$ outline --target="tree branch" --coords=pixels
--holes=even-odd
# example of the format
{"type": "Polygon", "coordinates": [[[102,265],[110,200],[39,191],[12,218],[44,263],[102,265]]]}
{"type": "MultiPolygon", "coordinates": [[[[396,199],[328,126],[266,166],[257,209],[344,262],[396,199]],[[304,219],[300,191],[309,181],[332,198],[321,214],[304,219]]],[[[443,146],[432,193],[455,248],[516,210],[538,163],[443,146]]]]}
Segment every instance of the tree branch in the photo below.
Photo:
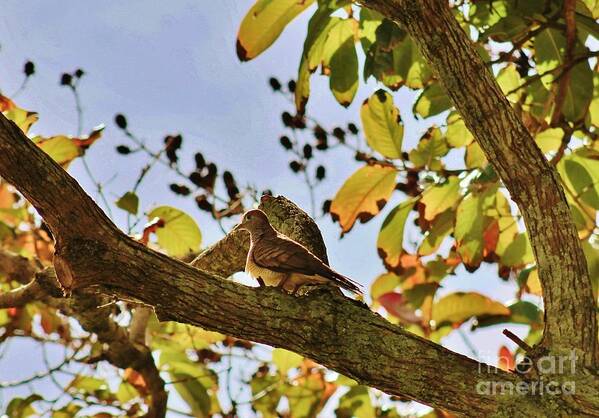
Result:
{"type": "MultiPolygon", "coordinates": [[[[365,305],[324,289],[301,297],[292,297],[273,288],[249,288],[207,273],[152,250],[123,234],[104,216],[76,182],[30,140],[12,123],[0,116],[0,174],[17,187],[40,212],[48,216],[47,222],[57,238],[55,265],[61,284],[77,299],[81,293],[93,290],[99,294],[108,294],[153,306],[160,319],[192,324],[240,338],[286,348],[299,353],[362,383],[402,397],[467,416],[489,416],[508,413],[515,401],[520,410],[533,414],[543,409],[535,399],[514,393],[502,396],[480,390],[477,384],[496,381],[512,385],[522,382],[520,377],[477,362],[405,331],[369,310],[365,305]]],[[[106,339],[121,332],[103,324],[106,329],[97,329],[92,318],[82,318],[81,322],[106,339]]],[[[94,309],[98,304],[84,299],[72,302],[76,312],[92,312],[99,316],[105,311],[94,309]]],[[[267,198],[263,205],[275,204],[277,199],[267,198]]],[[[276,220],[276,213],[271,210],[271,217],[276,220]]],[[[294,224],[287,218],[282,223],[294,224]]],[[[125,364],[113,358],[116,364],[125,364]]]]}
{"type": "Polygon", "coordinates": [[[151,399],[147,418],[159,418],[165,415],[167,400],[167,394],[164,387],[164,383],[155,364],[150,351],[144,344],[130,339],[129,333],[111,319],[112,307],[106,303],[108,299],[83,290],[75,290],[71,298],[58,298],[63,293],[58,287],[53,269],[47,269],[41,272],[36,272],[34,261],[0,249],[0,274],[6,274],[10,272],[23,279],[26,272],[32,272],[29,283],[7,293],[0,293],[0,308],[19,307],[36,300],[46,304],[77,320],[85,331],[97,335],[99,341],[108,346],[101,358],[119,368],[132,368],[142,375],[150,393],[151,399]]]}
{"type": "Polygon", "coordinates": [[[557,353],[573,349],[586,366],[595,367],[597,359],[597,327],[595,306],[586,262],[557,171],[547,161],[501,91],[493,76],[476,51],[473,43],[457,22],[445,0],[363,0],[362,4],[399,23],[412,37],[444,86],[446,91],[497,173],[507,188],[523,215],[537,263],[544,296],[545,312],[545,326],[542,347],[557,353]]]}

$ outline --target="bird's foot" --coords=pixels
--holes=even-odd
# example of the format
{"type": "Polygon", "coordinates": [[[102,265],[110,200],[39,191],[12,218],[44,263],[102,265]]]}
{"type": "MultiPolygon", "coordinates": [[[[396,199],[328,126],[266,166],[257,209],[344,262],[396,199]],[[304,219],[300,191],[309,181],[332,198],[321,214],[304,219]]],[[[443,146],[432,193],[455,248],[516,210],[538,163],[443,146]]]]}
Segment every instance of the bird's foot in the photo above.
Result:
{"type": "Polygon", "coordinates": [[[264,287],[266,286],[264,280],[260,277],[259,277],[256,279],[259,285],[259,287],[264,287]]]}

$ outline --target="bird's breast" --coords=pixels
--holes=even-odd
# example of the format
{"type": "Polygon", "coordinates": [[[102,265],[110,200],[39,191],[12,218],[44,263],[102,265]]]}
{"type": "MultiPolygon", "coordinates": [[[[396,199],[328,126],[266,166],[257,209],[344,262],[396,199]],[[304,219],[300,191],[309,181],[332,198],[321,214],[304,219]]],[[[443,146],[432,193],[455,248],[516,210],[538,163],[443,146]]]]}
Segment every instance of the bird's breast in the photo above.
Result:
{"type": "Polygon", "coordinates": [[[270,286],[277,286],[281,280],[285,277],[285,273],[276,272],[259,266],[254,262],[253,255],[251,247],[246,261],[245,271],[253,278],[257,279],[259,278],[263,280],[265,285],[270,286]]]}

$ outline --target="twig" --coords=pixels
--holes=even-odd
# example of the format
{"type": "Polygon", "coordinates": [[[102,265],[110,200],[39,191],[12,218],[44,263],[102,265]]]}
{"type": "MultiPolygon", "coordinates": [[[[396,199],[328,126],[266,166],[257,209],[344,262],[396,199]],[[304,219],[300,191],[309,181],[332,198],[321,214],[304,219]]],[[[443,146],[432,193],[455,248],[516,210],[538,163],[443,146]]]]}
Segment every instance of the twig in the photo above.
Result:
{"type": "Polygon", "coordinates": [[[528,352],[532,351],[532,347],[525,342],[513,333],[507,329],[504,329],[502,332],[504,335],[515,343],[522,349],[526,352],[528,352]]]}

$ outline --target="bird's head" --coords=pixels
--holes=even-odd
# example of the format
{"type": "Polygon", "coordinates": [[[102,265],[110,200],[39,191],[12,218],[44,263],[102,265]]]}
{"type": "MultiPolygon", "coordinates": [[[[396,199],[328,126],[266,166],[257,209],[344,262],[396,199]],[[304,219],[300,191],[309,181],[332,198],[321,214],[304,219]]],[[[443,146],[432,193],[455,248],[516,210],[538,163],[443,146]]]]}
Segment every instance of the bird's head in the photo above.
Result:
{"type": "Polygon", "coordinates": [[[272,228],[267,218],[266,214],[262,211],[258,209],[254,209],[249,211],[244,214],[241,221],[234,229],[246,230],[252,234],[261,234],[266,232],[272,230],[272,228]]]}

